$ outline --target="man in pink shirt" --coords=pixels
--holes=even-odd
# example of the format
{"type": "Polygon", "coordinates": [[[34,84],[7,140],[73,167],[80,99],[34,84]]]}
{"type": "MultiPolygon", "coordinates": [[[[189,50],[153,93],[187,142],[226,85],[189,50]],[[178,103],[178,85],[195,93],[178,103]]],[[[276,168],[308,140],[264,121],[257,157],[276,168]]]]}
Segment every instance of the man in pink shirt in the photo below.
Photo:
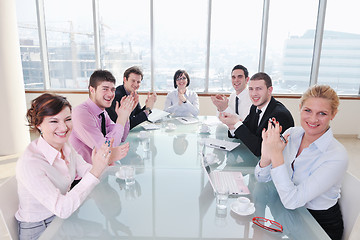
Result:
{"type": "Polygon", "coordinates": [[[121,107],[117,103],[115,110],[118,116],[115,124],[104,109],[110,107],[115,96],[115,78],[109,71],[103,70],[96,70],[91,76],[89,82],[89,97],[86,101],[74,108],[72,113],[73,129],[69,139],[70,142],[77,152],[83,157],[86,162],[91,163],[91,154],[94,147],[97,148],[107,140],[114,139],[113,146],[117,146],[122,142],[124,142],[129,132],[129,115],[136,105],[138,101],[131,96],[128,96],[121,101],[121,107]]]}

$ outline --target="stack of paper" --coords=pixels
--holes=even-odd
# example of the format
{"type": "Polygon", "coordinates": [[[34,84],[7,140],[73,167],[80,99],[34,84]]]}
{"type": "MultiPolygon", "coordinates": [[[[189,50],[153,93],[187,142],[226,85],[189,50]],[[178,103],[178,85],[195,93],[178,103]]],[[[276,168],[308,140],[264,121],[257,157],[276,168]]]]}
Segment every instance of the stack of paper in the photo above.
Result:
{"type": "Polygon", "coordinates": [[[153,122],[159,121],[160,120],[168,115],[169,115],[169,113],[159,109],[154,108],[153,110],[152,108],[152,112],[148,117],[148,121],[153,122]]]}

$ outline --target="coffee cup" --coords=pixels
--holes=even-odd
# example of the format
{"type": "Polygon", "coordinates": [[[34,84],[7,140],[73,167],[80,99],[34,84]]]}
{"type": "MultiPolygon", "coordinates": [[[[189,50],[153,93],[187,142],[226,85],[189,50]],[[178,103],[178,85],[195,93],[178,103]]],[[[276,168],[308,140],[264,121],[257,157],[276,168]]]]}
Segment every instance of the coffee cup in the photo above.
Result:
{"type": "Polygon", "coordinates": [[[202,124],[200,128],[200,132],[204,132],[202,133],[209,132],[210,131],[210,127],[206,124],[202,124]]]}
{"type": "Polygon", "coordinates": [[[250,208],[252,204],[251,203],[249,199],[245,197],[239,197],[237,200],[238,204],[237,205],[237,209],[239,212],[243,212],[250,208]]]}

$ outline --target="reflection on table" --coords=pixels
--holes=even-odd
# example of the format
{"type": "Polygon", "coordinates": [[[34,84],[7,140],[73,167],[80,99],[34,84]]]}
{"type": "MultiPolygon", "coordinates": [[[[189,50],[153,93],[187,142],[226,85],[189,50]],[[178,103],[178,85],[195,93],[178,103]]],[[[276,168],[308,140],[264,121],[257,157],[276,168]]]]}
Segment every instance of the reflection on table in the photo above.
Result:
{"type": "Polygon", "coordinates": [[[258,159],[242,144],[231,152],[205,147],[202,140],[209,137],[232,141],[241,141],[228,138],[226,127],[215,121],[216,117],[202,117],[197,124],[185,125],[181,124],[174,119],[169,119],[158,124],[163,128],[156,130],[152,130],[148,139],[139,139],[138,134],[142,130],[141,126],[134,128],[127,139],[130,143],[130,152],[120,163],[136,166],[135,184],[127,187],[124,180],[116,177],[116,173],[120,166],[116,165],[110,168],[104,175],[100,183],[77,211],[69,218],[65,220],[56,218],[44,233],[41,239],[221,239],[328,239],[326,234],[308,212],[305,208],[294,210],[288,210],[283,207],[272,182],[266,183],[257,183],[253,174],[258,159]],[[255,204],[256,210],[254,214],[247,216],[240,216],[230,210],[230,204],[237,199],[230,197],[226,211],[219,211],[216,207],[213,190],[208,181],[207,175],[201,170],[200,161],[201,153],[214,153],[219,158],[219,162],[210,167],[225,170],[237,170],[243,173],[244,179],[250,190],[251,194],[246,196],[255,204]],[[251,220],[255,216],[260,216],[276,220],[284,226],[284,233],[271,233],[253,224],[251,220]],[[211,134],[199,134],[199,125],[205,121],[210,123],[211,134]],[[165,130],[166,124],[170,122],[176,124],[177,128],[171,131],[165,130]]]}

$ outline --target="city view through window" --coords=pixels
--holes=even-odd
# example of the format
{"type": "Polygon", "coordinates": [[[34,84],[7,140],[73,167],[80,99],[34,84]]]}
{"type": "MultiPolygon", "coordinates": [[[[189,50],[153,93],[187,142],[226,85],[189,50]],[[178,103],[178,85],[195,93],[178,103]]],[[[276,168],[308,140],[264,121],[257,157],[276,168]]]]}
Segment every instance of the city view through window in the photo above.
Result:
{"type": "MultiPolygon", "coordinates": [[[[117,79],[117,84],[122,84],[122,75],[125,69],[134,65],[140,66],[144,72],[144,79],[140,90],[169,91],[173,89],[173,76],[176,70],[185,68],[191,79],[190,89],[200,92],[232,92],[231,79],[231,68],[240,63],[248,68],[250,76],[259,71],[264,71],[272,77],[275,93],[294,94],[301,93],[309,86],[313,60],[319,2],[311,0],[295,1],[269,1],[269,16],[267,24],[267,37],[265,59],[260,59],[261,36],[264,29],[263,22],[263,1],[215,0],[183,1],[153,0],[153,7],[148,0],[119,1],[115,0],[98,0],[94,11],[93,1],[85,0],[70,1],[44,0],[44,5],[36,8],[36,1],[17,0],[17,10],[20,46],[25,88],[29,89],[78,90],[86,90],[89,77],[95,69],[102,68],[111,71],[117,79]],[[100,41],[96,41],[93,12],[98,12],[97,21],[100,41]],[[43,22],[39,21],[38,15],[43,13],[43,22]],[[263,70],[260,66],[261,61],[265,62],[263,70]],[[39,31],[42,23],[45,31],[39,31]],[[100,54],[95,51],[98,46],[100,54]],[[96,58],[100,60],[98,66],[96,58]]],[[[325,24],[323,33],[318,82],[331,85],[341,95],[359,95],[360,87],[360,30],[353,24],[360,21],[358,14],[349,14],[352,10],[332,1],[327,1],[325,24]],[[340,21],[340,15],[345,17],[340,21]]],[[[346,0],[348,6],[359,4],[354,0],[346,0]]]]}

